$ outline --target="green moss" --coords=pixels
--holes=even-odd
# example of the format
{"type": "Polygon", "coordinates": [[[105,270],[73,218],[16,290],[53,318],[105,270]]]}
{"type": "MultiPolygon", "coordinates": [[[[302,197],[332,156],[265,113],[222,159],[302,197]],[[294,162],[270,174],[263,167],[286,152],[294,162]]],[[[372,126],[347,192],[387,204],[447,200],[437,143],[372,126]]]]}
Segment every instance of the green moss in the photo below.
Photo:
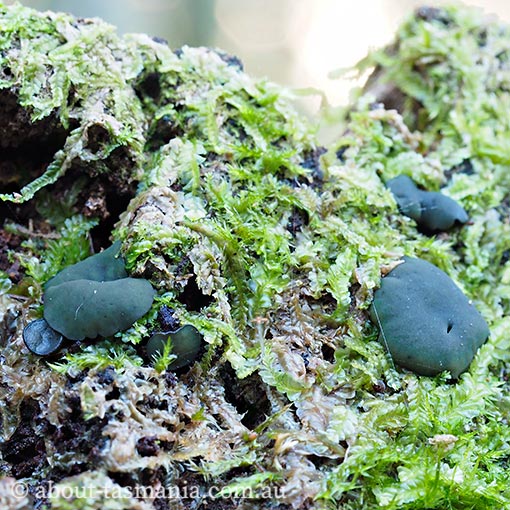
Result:
{"type": "MultiPolygon", "coordinates": [[[[41,14],[19,7],[1,9],[6,25],[2,56],[14,75],[2,84],[10,90],[20,86],[22,103],[36,118],[52,115],[79,121],[46,173],[13,199],[22,201],[60,176],[76,157],[89,176],[140,184],[113,236],[122,240],[127,268],[132,276],[150,279],[159,294],[150,313],[114,340],[66,357],[57,370],[72,374],[89,367],[86,394],[90,409],[103,410],[109,439],[94,461],[106,472],[139,473],[164,466],[167,473],[193,472],[204,488],[214,483],[235,488],[277,484],[286,495],[274,502],[298,506],[378,509],[431,508],[505,508],[510,500],[507,478],[509,394],[504,378],[509,360],[510,265],[506,258],[510,249],[507,93],[510,70],[505,53],[510,35],[507,26],[486,21],[468,8],[445,8],[439,16],[414,16],[401,27],[394,48],[373,53],[364,65],[379,65],[377,84],[384,80],[404,97],[400,110],[369,107],[374,99],[367,90],[345,120],[346,133],[321,156],[312,126],[293,111],[290,93],[271,83],[253,80],[209,48],[184,48],[180,55],[144,36],[119,37],[103,22],[74,23],[69,16],[41,14]],[[382,277],[404,256],[421,258],[440,268],[457,283],[487,321],[492,334],[455,385],[442,374],[431,379],[394,371],[369,317],[369,309],[382,277]],[[198,328],[207,345],[206,353],[185,377],[164,378],[152,368],[143,368],[129,344],[146,341],[158,327],[157,307],[172,307],[175,319],[198,328]],[[414,223],[401,215],[385,182],[403,173],[426,190],[441,191],[470,212],[470,224],[433,238],[421,234],[414,223]],[[115,382],[122,397],[109,399],[92,371],[109,363],[119,367],[115,382]],[[174,446],[149,458],[139,455],[134,446],[142,431],[174,446]],[[94,156],[88,146],[88,122],[105,127],[108,142],[94,156]],[[130,165],[110,165],[109,154],[124,146],[130,165]],[[149,95],[143,85],[148,76],[157,77],[161,93],[149,95]],[[14,42],[21,34],[27,42],[28,60],[23,60],[14,42]],[[97,56],[98,66],[93,69],[83,55],[97,56]],[[81,101],[68,99],[71,83],[81,101]],[[461,170],[464,161],[472,163],[472,173],[461,170]],[[34,81],[34,69],[40,69],[42,82],[34,81]],[[248,473],[239,480],[239,466],[248,473]],[[338,159],[339,147],[349,147],[338,159]]],[[[25,243],[23,261],[36,286],[89,254],[88,234],[94,221],[75,216],[53,231],[59,239],[35,238],[25,243]]],[[[58,376],[40,363],[27,365],[15,340],[5,347],[6,366],[17,368],[0,372],[3,388],[16,388],[2,412],[13,419],[20,396],[33,395],[32,383],[58,376]],[[23,386],[12,377],[20,365],[26,374],[23,386]]],[[[63,377],[48,390],[36,393],[44,410],[59,427],[67,418],[54,410],[69,404],[57,389],[66,385],[63,377]]],[[[51,465],[67,466],[72,461],[58,451],[59,443],[48,437],[51,465]]],[[[84,395],[80,380],[69,382],[66,391],[84,395]]],[[[33,292],[32,302],[19,307],[40,306],[40,292],[33,292]]],[[[73,457],[88,462],[81,452],[72,452],[73,457]]]]}
{"type": "Polygon", "coordinates": [[[31,277],[38,285],[38,291],[42,291],[42,285],[64,268],[79,262],[90,255],[90,241],[89,232],[98,222],[94,219],[86,219],[78,214],[65,220],[64,224],[56,233],[53,239],[30,237],[23,243],[24,249],[18,256],[20,263],[25,269],[27,276],[31,277]]]}
{"type": "Polygon", "coordinates": [[[142,69],[143,51],[127,40],[119,39],[113,27],[100,21],[89,23],[85,20],[78,22],[71,16],[63,13],[42,15],[15,3],[11,7],[0,6],[2,21],[0,68],[10,70],[0,76],[0,89],[11,89],[15,91],[20,105],[27,109],[33,121],[55,116],[68,133],[65,142],[43,174],[22,188],[19,193],[0,195],[3,200],[26,201],[33,197],[35,193],[59,179],[79,158],[85,166],[93,166],[97,173],[108,172],[108,157],[122,147],[130,160],[129,171],[118,178],[128,184],[139,165],[144,137],[144,119],[141,106],[131,85],[132,81],[142,69]],[[99,128],[107,134],[105,143],[98,148],[89,143],[93,130],[99,128]],[[23,46],[17,44],[23,39],[23,46]],[[74,127],[70,130],[71,120],[74,127]]]}
{"type": "Polygon", "coordinates": [[[88,346],[76,353],[68,353],[64,355],[61,361],[49,364],[56,371],[63,374],[75,375],[87,370],[104,370],[111,367],[120,372],[141,366],[143,361],[132,347],[124,345],[118,342],[109,340],[104,340],[92,345],[88,346]]]}

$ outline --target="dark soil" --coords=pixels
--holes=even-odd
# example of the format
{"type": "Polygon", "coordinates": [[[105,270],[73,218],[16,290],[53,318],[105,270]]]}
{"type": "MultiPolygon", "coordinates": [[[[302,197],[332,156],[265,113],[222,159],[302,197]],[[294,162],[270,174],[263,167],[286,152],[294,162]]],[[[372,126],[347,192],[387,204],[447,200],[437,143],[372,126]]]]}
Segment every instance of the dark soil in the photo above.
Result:
{"type": "Polygon", "coordinates": [[[63,128],[54,112],[47,117],[35,122],[31,121],[31,113],[19,105],[17,96],[9,89],[0,90],[0,192],[6,193],[19,191],[26,184],[35,178],[43,174],[47,166],[53,159],[55,153],[63,147],[69,131],[63,128]]]}
{"type": "Polygon", "coordinates": [[[8,251],[15,250],[20,246],[22,239],[18,236],[0,229],[0,270],[6,273],[13,283],[19,283],[22,277],[22,269],[20,265],[19,260],[10,258],[8,251]]]}
{"type": "Polygon", "coordinates": [[[37,474],[42,468],[47,467],[46,454],[44,439],[40,432],[36,432],[35,428],[41,421],[39,417],[40,408],[37,402],[30,400],[22,404],[20,412],[20,423],[12,436],[0,446],[0,451],[4,460],[10,463],[12,476],[16,478],[23,478],[32,476],[37,474]]]}

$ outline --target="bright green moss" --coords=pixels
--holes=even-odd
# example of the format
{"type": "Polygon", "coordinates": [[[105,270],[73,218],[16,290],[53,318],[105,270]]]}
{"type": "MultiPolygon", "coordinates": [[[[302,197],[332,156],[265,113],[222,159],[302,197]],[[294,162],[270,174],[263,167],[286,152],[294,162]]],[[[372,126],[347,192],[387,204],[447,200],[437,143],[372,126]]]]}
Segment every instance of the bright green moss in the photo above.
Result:
{"type": "Polygon", "coordinates": [[[42,15],[19,4],[8,7],[1,5],[2,27],[0,38],[0,68],[9,71],[0,75],[0,89],[15,90],[20,105],[27,109],[33,122],[53,115],[68,133],[65,142],[43,174],[22,188],[19,193],[0,195],[0,199],[21,202],[31,199],[36,192],[58,180],[73,164],[74,157],[80,159],[85,167],[93,166],[98,173],[108,172],[108,158],[116,149],[123,148],[129,162],[120,180],[125,186],[135,175],[141,161],[145,124],[141,106],[131,85],[132,81],[143,69],[142,58],[143,50],[127,39],[120,39],[112,26],[102,22],[89,23],[85,20],[77,21],[71,16],[63,13],[42,15]],[[96,127],[107,133],[106,142],[100,147],[89,146],[89,139],[96,127]],[[71,118],[75,127],[69,129],[71,118]],[[23,46],[16,42],[23,39],[23,46]]]}
{"type": "MultiPolygon", "coordinates": [[[[75,215],[65,220],[63,224],[56,232],[55,238],[44,241],[39,238],[34,238],[24,233],[27,238],[24,242],[22,253],[15,254],[30,280],[31,292],[35,294],[42,294],[42,285],[53,277],[60,271],[67,267],[79,262],[90,255],[90,230],[99,223],[94,219],[87,219],[80,215],[75,215]]],[[[13,233],[17,229],[13,226],[13,233]]]]}

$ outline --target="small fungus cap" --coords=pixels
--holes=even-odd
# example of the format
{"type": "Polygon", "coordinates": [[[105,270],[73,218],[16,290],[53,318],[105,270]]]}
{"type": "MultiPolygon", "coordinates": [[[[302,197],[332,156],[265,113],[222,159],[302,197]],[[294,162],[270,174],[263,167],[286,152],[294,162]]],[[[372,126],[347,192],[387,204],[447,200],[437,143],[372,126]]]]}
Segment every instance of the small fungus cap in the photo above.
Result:
{"type": "Polygon", "coordinates": [[[468,216],[465,210],[455,201],[451,198],[438,192],[426,192],[422,191],[422,213],[419,221],[428,231],[435,232],[448,231],[457,224],[465,224],[468,220],[468,216]]]}
{"type": "Polygon", "coordinates": [[[82,261],[65,268],[47,282],[44,287],[47,291],[50,287],[59,285],[66,282],[83,279],[92,280],[100,282],[105,281],[112,281],[128,277],[123,259],[120,255],[120,251],[121,245],[120,241],[116,241],[109,248],[82,261]]]}
{"type": "Polygon", "coordinates": [[[490,333],[487,323],[449,276],[431,263],[420,259],[406,257],[404,263],[399,265],[382,279],[381,286],[375,293],[370,312],[372,320],[380,329],[380,340],[387,348],[395,363],[418,374],[432,376],[448,369],[455,379],[468,368],[479,347],[485,342],[490,333]]]}
{"type": "Polygon", "coordinates": [[[412,180],[408,176],[402,175],[389,180],[386,184],[394,196],[401,213],[411,218],[418,222],[422,214],[421,197],[420,191],[412,180]]]}
{"type": "Polygon", "coordinates": [[[109,336],[128,328],[151,308],[155,292],[148,280],[129,278],[125,268],[124,260],[120,255],[121,242],[117,241],[109,248],[78,263],[64,269],[46,283],[44,299],[44,316],[49,326],[70,340],[79,340],[101,336],[109,336]]]}
{"type": "Polygon", "coordinates": [[[202,336],[194,326],[190,325],[185,325],[174,332],[158,333],[153,334],[147,343],[146,350],[149,358],[153,358],[162,354],[165,346],[169,339],[171,340],[172,350],[171,352],[178,357],[166,368],[170,370],[175,370],[191,364],[197,357],[200,351],[203,341],[202,336]]]}
{"type": "Polygon", "coordinates": [[[387,186],[393,194],[401,212],[405,215],[415,220],[419,227],[426,231],[431,233],[444,231],[448,231],[457,224],[465,224],[468,220],[468,216],[465,210],[456,201],[449,197],[438,192],[432,192],[420,190],[412,180],[412,179],[405,175],[401,175],[388,181],[387,186]]]}
{"type": "Polygon", "coordinates": [[[23,330],[22,336],[25,344],[30,351],[35,354],[41,356],[49,355],[55,352],[60,348],[63,341],[63,336],[59,333],[51,328],[44,318],[34,320],[27,324],[23,330]]]}
{"type": "Polygon", "coordinates": [[[84,279],[66,282],[49,288],[45,294],[44,317],[51,327],[69,339],[78,340],[100,336],[106,337],[128,328],[151,308],[155,292],[148,280],[129,278],[112,281],[98,282],[84,279]]]}

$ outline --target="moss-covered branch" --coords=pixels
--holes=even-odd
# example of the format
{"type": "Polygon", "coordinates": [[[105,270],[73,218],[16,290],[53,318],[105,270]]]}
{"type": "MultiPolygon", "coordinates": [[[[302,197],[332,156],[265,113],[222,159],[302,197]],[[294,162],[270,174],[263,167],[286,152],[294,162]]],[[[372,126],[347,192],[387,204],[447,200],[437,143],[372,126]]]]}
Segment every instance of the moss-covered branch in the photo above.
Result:
{"type": "MultiPolygon", "coordinates": [[[[10,255],[0,258],[0,329],[3,341],[3,363],[0,371],[3,469],[35,489],[51,480],[59,485],[49,502],[55,510],[70,508],[63,489],[80,486],[199,487],[202,497],[213,485],[232,496],[251,488],[252,499],[225,499],[218,508],[438,508],[503,508],[509,505],[507,458],[510,454],[507,372],[509,355],[510,261],[508,133],[508,28],[465,8],[421,9],[402,26],[392,47],[371,54],[360,67],[376,66],[375,74],[344,121],[335,145],[320,148],[311,125],[294,111],[291,94],[276,85],[246,76],[237,59],[207,48],[170,49],[166,44],[138,35],[120,37],[102,21],[78,20],[63,14],[39,13],[17,5],[0,8],[0,110],[2,143],[6,156],[0,163],[3,220],[0,241],[10,255]],[[491,334],[466,373],[454,380],[446,373],[430,379],[397,369],[381,344],[368,312],[380,280],[404,255],[423,258],[442,269],[459,285],[490,325],[491,334]],[[150,312],[129,329],[111,338],[71,345],[50,363],[28,353],[20,334],[27,320],[41,315],[41,285],[62,268],[109,244],[112,239],[120,239],[130,275],[149,279],[158,293],[150,312]],[[401,215],[386,182],[403,173],[426,190],[442,192],[458,201],[470,216],[467,225],[430,237],[421,233],[413,219],[401,215]],[[144,350],[151,333],[172,329],[190,323],[203,335],[206,347],[195,364],[175,372],[158,372],[144,350]],[[265,498],[263,489],[278,490],[265,498]]],[[[78,508],[188,509],[189,505],[183,494],[170,502],[163,497],[135,499],[124,491],[109,507],[99,496],[78,508]]]]}

